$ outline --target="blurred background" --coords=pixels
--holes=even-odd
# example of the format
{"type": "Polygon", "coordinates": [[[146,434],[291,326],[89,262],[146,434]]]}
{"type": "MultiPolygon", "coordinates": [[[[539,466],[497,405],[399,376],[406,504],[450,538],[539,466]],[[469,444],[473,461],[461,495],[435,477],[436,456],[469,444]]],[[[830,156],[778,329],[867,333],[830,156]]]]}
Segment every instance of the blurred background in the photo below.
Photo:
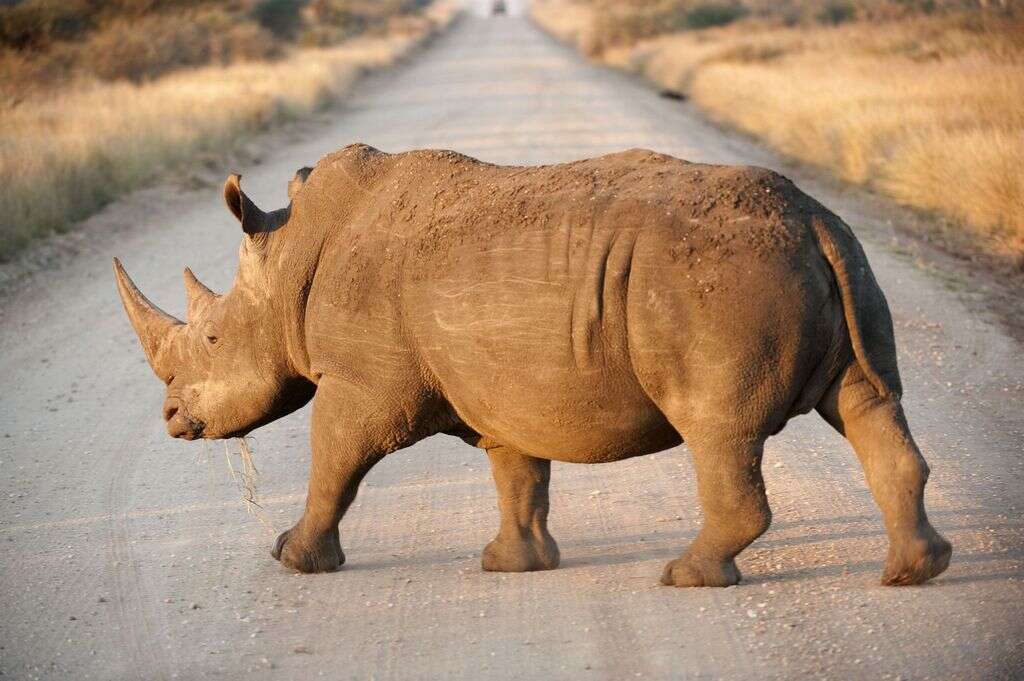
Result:
{"type": "Polygon", "coordinates": [[[120,194],[148,183],[160,172],[238,147],[240,137],[328,106],[343,96],[361,72],[388,64],[443,27],[462,9],[479,16],[529,13],[543,28],[596,61],[644,76],[671,96],[689,99],[710,118],[756,136],[785,155],[826,168],[845,181],[864,185],[908,205],[936,214],[932,237],[948,249],[1015,273],[1024,267],[1024,31],[1019,0],[538,0],[475,1],[371,0],[0,0],[0,259],[9,259],[36,237],[67,229],[120,194]]]}
{"type": "Polygon", "coordinates": [[[751,134],[788,156],[826,168],[845,181],[867,186],[907,205],[933,212],[937,222],[930,236],[949,250],[984,260],[1004,271],[1020,272],[1024,264],[1024,29],[1020,3],[1015,0],[671,0],[537,0],[532,11],[541,25],[598,61],[640,74],[668,91],[691,99],[710,118],[751,134]]]}
{"type": "MultiPolygon", "coordinates": [[[[641,74],[672,93],[691,98],[712,117],[761,137],[783,153],[829,168],[845,180],[871,186],[907,204],[936,211],[957,223],[940,235],[956,250],[985,254],[1013,269],[1024,261],[1024,24],[1015,0],[565,0],[538,0],[529,10],[543,27],[596,60],[641,74]]],[[[166,165],[190,159],[197,149],[225,148],[233,137],[322,107],[346,90],[360,70],[385,63],[452,18],[457,4],[420,0],[3,0],[0,8],[0,258],[10,256],[36,236],[66,228],[121,193],[141,185],[166,165]],[[264,98],[220,111],[217,102],[233,100],[239,86],[264,98]]],[[[525,2],[472,2],[466,7],[476,14],[525,12],[525,2]]]]}
{"type": "Polygon", "coordinates": [[[67,229],[118,196],[148,183],[169,168],[183,168],[205,160],[215,164],[254,133],[334,104],[363,72],[389,64],[447,24],[460,8],[453,2],[418,0],[25,0],[0,2],[0,259],[9,258],[36,237],[67,229]]]}

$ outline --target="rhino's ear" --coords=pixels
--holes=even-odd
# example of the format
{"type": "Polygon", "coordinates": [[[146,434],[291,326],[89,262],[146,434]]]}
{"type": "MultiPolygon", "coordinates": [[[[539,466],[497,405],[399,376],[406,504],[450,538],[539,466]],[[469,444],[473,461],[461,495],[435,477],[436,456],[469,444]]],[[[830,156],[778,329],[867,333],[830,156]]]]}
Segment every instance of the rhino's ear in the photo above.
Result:
{"type": "Polygon", "coordinates": [[[298,170],[293,178],[288,185],[288,194],[289,200],[293,201],[297,192],[300,190],[314,169],[307,167],[303,167],[298,170]]]}
{"type": "Polygon", "coordinates": [[[230,174],[224,186],[224,197],[229,208],[241,224],[243,231],[247,236],[247,246],[256,251],[262,250],[267,243],[269,233],[282,226],[288,219],[290,212],[290,207],[267,213],[258,208],[242,191],[240,185],[240,174],[230,174]]]}
{"type": "Polygon", "coordinates": [[[245,233],[251,235],[266,231],[266,214],[260,209],[245,195],[240,186],[241,175],[233,173],[227,179],[224,186],[224,197],[228,207],[239,221],[245,233]]]}

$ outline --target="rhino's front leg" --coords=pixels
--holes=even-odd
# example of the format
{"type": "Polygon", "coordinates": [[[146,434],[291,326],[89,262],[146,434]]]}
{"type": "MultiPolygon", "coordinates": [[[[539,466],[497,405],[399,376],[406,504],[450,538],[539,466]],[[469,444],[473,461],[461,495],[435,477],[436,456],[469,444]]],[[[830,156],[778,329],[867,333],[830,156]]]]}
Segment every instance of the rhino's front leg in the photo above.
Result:
{"type": "Polygon", "coordinates": [[[533,457],[500,446],[487,449],[497,490],[501,522],[498,536],[485,547],[482,557],[482,568],[489,571],[518,572],[552,569],[558,566],[560,558],[558,547],[547,528],[549,501],[550,461],[533,457]]]}
{"type": "Polygon", "coordinates": [[[305,513],[294,527],[280,535],[271,554],[289,568],[305,573],[334,571],[345,562],[345,557],[340,544],[338,525],[357,493],[360,482],[369,470],[388,453],[406,445],[409,425],[406,411],[367,394],[366,390],[347,382],[324,378],[318,386],[314,402],[312,420],[312,457],[305,513]]]}

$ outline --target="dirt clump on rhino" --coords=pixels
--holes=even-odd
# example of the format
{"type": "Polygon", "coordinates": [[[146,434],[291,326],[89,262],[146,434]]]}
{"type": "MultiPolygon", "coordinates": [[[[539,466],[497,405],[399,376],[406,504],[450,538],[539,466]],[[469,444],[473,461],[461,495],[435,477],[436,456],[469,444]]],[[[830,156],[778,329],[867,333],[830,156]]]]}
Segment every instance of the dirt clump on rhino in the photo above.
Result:
{"type": "Polygon", "coordinates": [[[289,186],[289,207],[264,213],[241,191],[238,175],[229,177],[223,193],[244,234],[232,290],[215,295],[186,270],[187,324],[165,314],[145,299],[115,260],[120,297],[154,371],[168,386],[163,411],[170,436],[188,439],[237,437],[313,401],[311,471],[305,513],[276,543],[272,555],[301,573],[333,570],[344,562],[338,527],[365,474],[386,455],[436,433],[455,435],[488,452],[498,492],[501,528],[482,553],[483,568],[502,572],[556,568],[560,552],[546,524],[551,460],[597,464],[664,450],[685,440],[693,456],[705,524],[684,554],[666,566],[661,582],[678,586],[728,586],[741,579],[734,558],[769,527],[771,514],[760,469],[764,443],[794,416],[815,409],[853,444],[883,517],[891,545],[882,578],[884,584],[918,584],[944,571],[952,549],[927,520],[922,495],[929,472],[904,418],[891,316],[859,243],[841,220],[776,173],[761,168],[700,165],[640,149],[562,165],[517,167],[490,165],[447,150],[388,154],[364,145],[352,145],[299,172],[289,186]]]}

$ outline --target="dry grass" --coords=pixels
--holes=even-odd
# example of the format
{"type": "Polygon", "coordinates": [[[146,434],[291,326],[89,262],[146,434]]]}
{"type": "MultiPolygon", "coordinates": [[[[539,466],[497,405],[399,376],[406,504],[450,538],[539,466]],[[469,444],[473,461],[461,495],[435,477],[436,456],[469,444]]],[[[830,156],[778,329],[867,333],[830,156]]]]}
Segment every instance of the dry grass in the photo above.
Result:
{"type": "Polygon", "coordinates": [[[533,19],[547,31],[562,41],[575,45],[587,54],[593,53],[596,46],[593,42],[593,28],[592,23],[593,13],[590,7],[570,2],[547,1],[532,3],[530,12],[533,19]]]}
{"type": "Polygon", "coordinates": [[[257,501],[257,495],[260,473],[256,467],[252,451],[248,442],[245,438],[235,438],[239,448],[238,455],[240,466],[237,472],[231,458],[231,452],[227,442],[225,442],[225,455],[226,461],[232,481],[237,485],[247,512],[265,522],[264,518],[260,514],[262,507],[257,501]]]}
{"type": "MultiPolygon", "coordinates": [[[[685,92],[711,117],[756,135],[787,155],[828,168],[847,181],[867,185],[908,205],[938,212],[955,220],[968,234],[971,247],[1014,267],[1024,267],[1024,39],[1024,23],[958,14],[878,23],[854,22],[842,25],[790,28],[753,22],[708,31],[676,33],[602,51],[604,62],[640,73],[663,87],[685,92]]],[[[550,0],[534,16],[545,26],[550,15],[564,18],[552,31],[586,50],[592,45],[581,40],[588,30],[563,25],[570,16],[586,25],[586,8],[574,4],[572,13],[559,12],[550,0]]]]}
{"type": "Polygon", "coordinates": [[[0,258],[9,255],[37,235],[67,228],[71,222],[84,218],[115,197],[140,186],[171,165],[186,162],[201,154],[224,155],[246,136],[279,121],[302,116],[327,105],[345,93],[362,71],[388,65],[424,38],[433,29],[448,22],[455,13],[454,5],[439,2],[428,10],[428,18],[404,33],[378,38],[357,38],[336,47],[296,51],[281,61],[206,67],[172,74],[144,84],[94,82],[71,90],[0,107],[0,258]]]}
{"type": "Polygon", "coordinates": [[[22,99],[27,91],[63,88],[76,79],[148,81],[172,71],[207,65],[273,59],[295,45],[327,47],[362,34],[381,36],[403,21],[415,21],[428,0],[197,0],[0,0],[0,97],[22,99]]]}
{"type": "Polygon", "coordinates": [[[826,75],[817,60],[803,54],[780,65],[711,64],[696,75],[690,88],[695,101],[714,116],[762,137],[784,153],[831,169],[845,179],[877,188],[902,202],[922,208],[941,211],[970,226],[997,251],[1016,260],[1024,255],[1024,64],[1012,65],[977,56],[951,64],[940,62],[919,63],[903,59],[862,57],[834,58],[826,75]]]}

